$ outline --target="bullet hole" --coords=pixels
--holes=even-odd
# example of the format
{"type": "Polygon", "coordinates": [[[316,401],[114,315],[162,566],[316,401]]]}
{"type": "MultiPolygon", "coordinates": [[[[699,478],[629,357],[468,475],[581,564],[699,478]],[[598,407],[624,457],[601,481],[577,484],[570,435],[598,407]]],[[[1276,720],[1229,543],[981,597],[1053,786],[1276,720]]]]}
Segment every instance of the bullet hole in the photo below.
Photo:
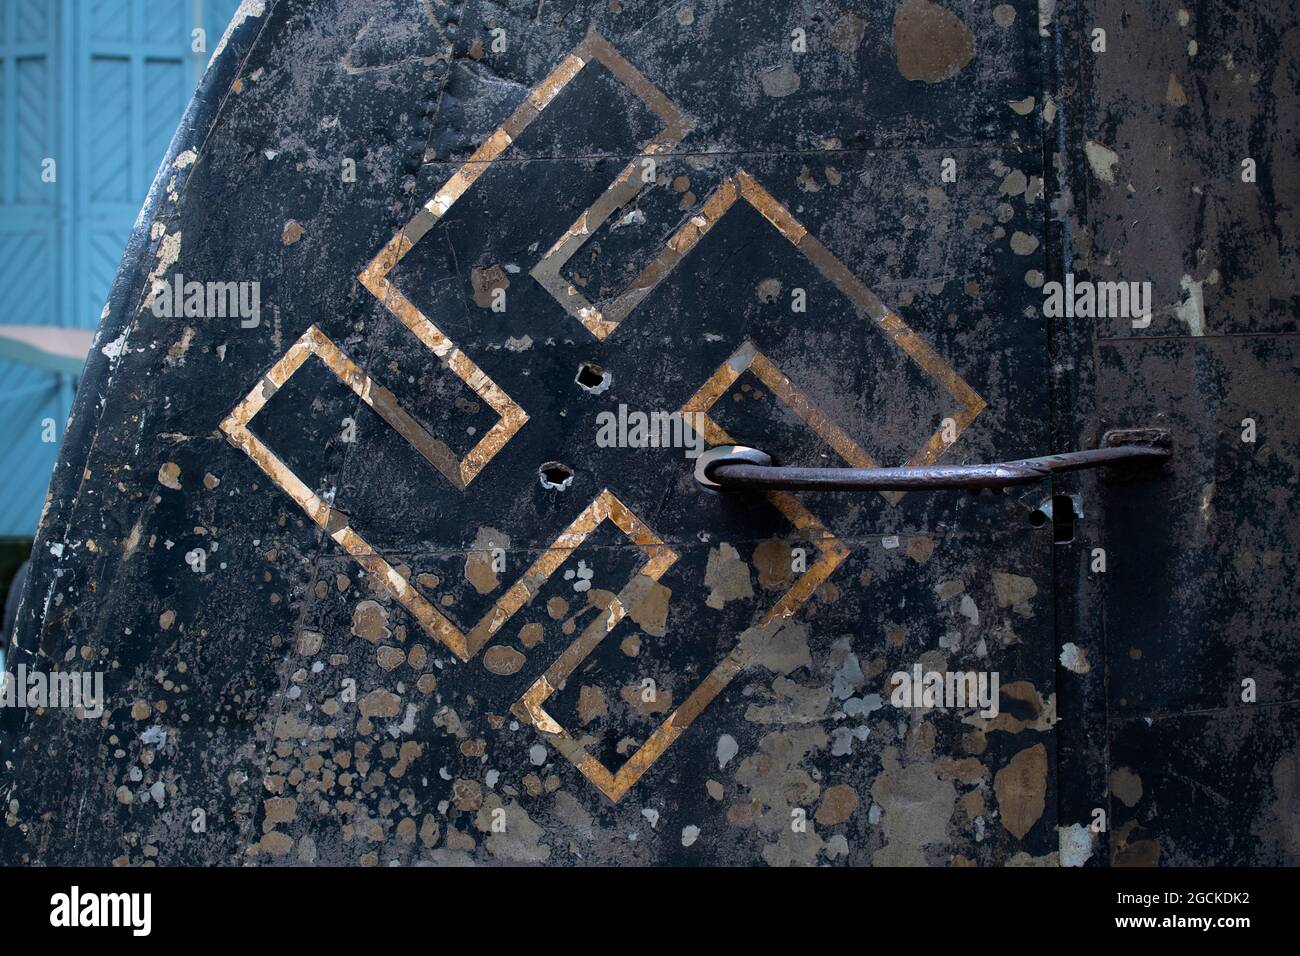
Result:
{"type": "Polygon", "coordinates": [[[539,477],[541,485],[545,488],[562,491],[568,488],[573,479],[573,470],[562,463],[555,461],[550,461],[541,465],[539,469],[539,477]]]}
{"type": "Polygon", "coordinates": [[[575,382],[586,391],[593,394],[599,394],[607,390],[612,382],[612,375],[597,363],[590,362],[581,364],[575,382]]]}

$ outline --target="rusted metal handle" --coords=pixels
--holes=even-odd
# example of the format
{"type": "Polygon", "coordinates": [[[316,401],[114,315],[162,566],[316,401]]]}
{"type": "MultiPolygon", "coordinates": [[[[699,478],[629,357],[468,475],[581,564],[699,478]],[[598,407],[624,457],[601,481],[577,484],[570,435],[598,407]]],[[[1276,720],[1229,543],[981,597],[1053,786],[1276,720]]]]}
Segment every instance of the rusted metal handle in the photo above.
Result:
{"type": "Polygon", "coordinates": [[[768,454],[751,447],[734,445],[716,446],[697,458],[695,478],[705,488],[712,491],[753,490],[898,491],[1000,488],[1032,484],[1056,474],[1103,466],[1157,464],[1167,461],[1172,453],[1169,433],[1158,429],[1126,429],[1106,433],[1100,448],[993,464],[882,468],[819,468],[778,466],[768,454]]]}

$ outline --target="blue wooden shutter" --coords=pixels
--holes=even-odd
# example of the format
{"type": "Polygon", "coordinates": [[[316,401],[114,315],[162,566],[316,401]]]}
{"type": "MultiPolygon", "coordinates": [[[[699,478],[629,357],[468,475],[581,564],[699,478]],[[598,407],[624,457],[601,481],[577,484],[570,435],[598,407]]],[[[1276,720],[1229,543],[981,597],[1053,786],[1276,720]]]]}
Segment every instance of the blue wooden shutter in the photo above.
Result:
{"type": "MultiPolygon", "coordinates": [[[[191,93],[239,0],[0,0],[0,323],[47,324],[95,329],[133,224],[191,93]],[[57,183],[42,182],[42,159],[57,161],[57,183]],[[206,50],[197,54],[191,47],[194,27],[206,30],[206,50]]],[[[6,466],[0,474],[0,537],[33,534],[59,445],[41,441],[44,421],[54,420],[57,439],[61,440],[75,385],[73,377],[0,360],[0,451],[6,466]]]]}
{"type": "MultiPolygon", "coordinates": [[[[59,197],[72,171],[69,164],[58,162],[56,183],[42,182],[42,161],[48,157],[59,161],[57,46],[58,7],[43,0],[0,0],[0,323],[56,322],[59,314],[59,197]]],[[[58,446],[41,442],[42,420],[53,418],[60,432],[68,409],[61,402],[59,380],[49,372],[0,360],[0,446],[5,464],[0,482],[0,535],[30,534],[35,528],[58,446]]]]}

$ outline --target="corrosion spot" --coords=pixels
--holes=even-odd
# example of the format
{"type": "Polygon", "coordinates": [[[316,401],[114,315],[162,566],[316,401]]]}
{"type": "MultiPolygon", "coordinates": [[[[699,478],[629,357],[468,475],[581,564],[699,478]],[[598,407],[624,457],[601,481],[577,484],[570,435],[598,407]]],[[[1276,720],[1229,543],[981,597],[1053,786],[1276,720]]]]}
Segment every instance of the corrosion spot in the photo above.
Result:
{"type": "Polygon", "coordinates": [[[476,267],[471,270],[471,284],[473,292],[473,299],[478,308],[491,309],[498,297],[497,290],[503,291],[511,285],[504,269],[499,264],[483,267],[476,267]]]}
{"type": "Polygon", "coordinates": [[[974,36],[969,28],[952,12],[928,0],[907,0],[895,13],[893,38],[898,69],[906,79],[935,83],[952,78],[969,63],[975,52],[974,36]]]}
{"type": "Polygon", "coordinates": [[[355,636],[360,637],[374,644],[378,644],[390,636],[387,613],[383,606],[372,600],[366,600],[359,603],[354,610],[351,631],[355,636]]]}
{"type": "Polygon", "coordinates": [[[541,624],[536,622],[531,622],[522,627],[519,634],[519,641],[527,648],[531,648],[540,643],[544,636],[544,630],[541,624]]]}
{"type": "Polygon", "coordinates": [[[1045,806],[1047,759],[1045,747],[1040,743],[1019,752],[994,776],[994,787],[1004,827],[1018,839],[1022,839],[1041,816],[1045,806]]]}
{"type": "Polygon", "coordinates": [[[518,672],[522,667],[525,661],[524,655],[513,648],[498,645],[488,648],[484,656],[484,665],[492,673],[503,676],[511,675],[518,672]]]}
{"type": "Polygon", "coordinates": [[[159,468],[158,475],[158,479],[159,483],[170,489],[176,490],[180,490],[182,486],[180,479],[180,469],[178,465],[172,462],[166,462],[159,468]]]}

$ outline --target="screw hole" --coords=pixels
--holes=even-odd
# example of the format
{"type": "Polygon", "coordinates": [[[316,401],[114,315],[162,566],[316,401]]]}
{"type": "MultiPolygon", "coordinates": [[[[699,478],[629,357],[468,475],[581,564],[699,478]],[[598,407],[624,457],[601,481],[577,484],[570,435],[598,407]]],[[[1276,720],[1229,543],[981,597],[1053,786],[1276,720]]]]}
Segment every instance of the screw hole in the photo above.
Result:
{"type": "Polygon", "coordinates": [[[1028,520],[1031,526],[1035,528],[1042,528],[1047,522],[1047,516],[1045,512],[1040,509],[1036,509],[1029,514],[1028,520]]]}

